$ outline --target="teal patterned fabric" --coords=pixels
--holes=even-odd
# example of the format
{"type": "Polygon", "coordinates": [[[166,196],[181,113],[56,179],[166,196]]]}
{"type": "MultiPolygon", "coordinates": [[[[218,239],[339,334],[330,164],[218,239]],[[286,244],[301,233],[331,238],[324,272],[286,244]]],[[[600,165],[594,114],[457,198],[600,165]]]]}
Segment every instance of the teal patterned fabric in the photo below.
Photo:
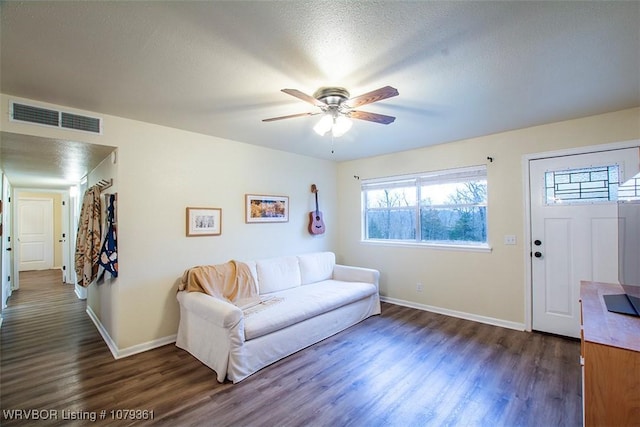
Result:
{"type": "Polygon", "coordinates": [[[117,246],[117,236],[115,220],[116,198],[116,194],[108,194],[105,198],[106,203],[107,221],[107,227],[99,258],[99,265],[104,268],[103,275],[105,271],[110,273],[114,277],[118,277],[117,246]]]}

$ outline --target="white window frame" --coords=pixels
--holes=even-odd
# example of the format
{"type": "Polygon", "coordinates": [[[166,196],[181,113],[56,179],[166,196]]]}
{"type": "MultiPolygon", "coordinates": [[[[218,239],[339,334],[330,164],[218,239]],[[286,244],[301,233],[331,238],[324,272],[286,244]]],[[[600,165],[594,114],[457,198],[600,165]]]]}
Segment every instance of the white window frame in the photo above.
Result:
{"type": "Polygon", "coordinates": [[[488,252],[492,250],[489,245],[488,210],[487,201],[479,204],[439,205],[432,205],[440,209],[458,207],[484,206],[487,211],[486,220],[486,242],[474,244],[449,242],[441,243],[434,241],[423,241],[420,236],[421,230],[420,218],[421,200],[420,188],[426,184],[439,184],[470,181],[475,181],[479,179],[487,180],[487,170],[486,165],[474,166],[413,174],[367,179],[362,180],[361,185],[361,243],[365,244],[387,246],[410,246],[430,248],[488,252]],[[415,239],[372,239],[367,237],[367,211],[372,209],[367,209],[366,193],[371,190],[384,188],[388,189],[406,186],[416,185],[416,201],[415,206],[402,207],[402,209],[414,210],[415,218],[415,239]]]}

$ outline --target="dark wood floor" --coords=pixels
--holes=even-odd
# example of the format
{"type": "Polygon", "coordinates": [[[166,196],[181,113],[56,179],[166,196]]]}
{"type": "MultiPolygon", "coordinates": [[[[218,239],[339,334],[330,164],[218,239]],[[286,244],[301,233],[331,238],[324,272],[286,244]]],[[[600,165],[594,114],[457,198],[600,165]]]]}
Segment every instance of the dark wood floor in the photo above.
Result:
{"type": "Polygon", "coordinates": [[[217,384],[214,373],[188,354],[171,345],[115,361],[69,285],[62,285],[58,271],[20,273],[21,289],[11,296],[1,329],[0,425],[87,425],[256,426],[581,426],[581,391],[578,342],[541,334],[519,332],[384,303],[383,313],[270,366],[238,384],[217,384]],[[153,411],[154,421],[134,421],[113,418],[131,409],[153,411]],[[15,410],[23,410],[23,418],[35,411],[58,420],[17,421],[15,410]],[[72,420],[76,417],[89,418],[94,412],[98,420],[72,420]]]}

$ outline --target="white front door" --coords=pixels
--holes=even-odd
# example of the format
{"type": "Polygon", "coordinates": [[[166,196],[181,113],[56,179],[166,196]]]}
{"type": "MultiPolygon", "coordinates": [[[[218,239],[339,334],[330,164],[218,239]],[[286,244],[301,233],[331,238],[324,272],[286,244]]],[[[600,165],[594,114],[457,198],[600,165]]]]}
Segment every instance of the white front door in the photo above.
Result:
{"type": "Polygon", "coordinates": [[[617,283],[618,266],[617,253],[617,184],[638,172],[639,148],[632,148],[536,160],[530,160],[530,183],[532,275],[532,329],[577,338],[580,330],[579,287],[582,280],[617,283]]]}
{"type": "Polygon", "coordinates": [[[53,199],[20,198],[18,202],[19,262],[19,271],[49,269],[53,268],[53,199]]]}

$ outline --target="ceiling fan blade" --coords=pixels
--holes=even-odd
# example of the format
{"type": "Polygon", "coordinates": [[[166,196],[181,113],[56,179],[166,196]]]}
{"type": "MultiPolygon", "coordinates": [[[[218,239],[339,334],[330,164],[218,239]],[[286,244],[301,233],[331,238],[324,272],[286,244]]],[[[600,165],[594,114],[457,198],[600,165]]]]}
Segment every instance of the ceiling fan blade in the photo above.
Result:
{"type": "Polygon", "coordinates": [[[372,91],[356,97],[351,98],[343,103],[350,108],[356,108],[360,106],[375,102],[392,97],[399,95],[398,90],[390,86],[386,86],[373,91],[372,91]]]}
{"type": "Polygon", "coordinates": [[[381,124],[389,124],[395,122],[395,117],[374,113],[365,112],[361,111],[351,111],[348,116],[355,119],[365,120],[375,122],[381,124]]]}
{"type": "Polygon", "coordinates": [[[305,113],[300,113],[291,115],[275,117],[273,118],[264,119],[261,121],[265,122],[268,122],[286,119],[299,117],[306,116],[310,116],[320,114],[320,112],[307,112],[305,113]]]}
{"type": "Polygon", "coordinates": [[[327,106],[327,104],[315,98],[300,91],[296,89],[282,89],[281,91],[290,95],[298,98],[302,100],[318,107],[323,107],[327,106]]]}

